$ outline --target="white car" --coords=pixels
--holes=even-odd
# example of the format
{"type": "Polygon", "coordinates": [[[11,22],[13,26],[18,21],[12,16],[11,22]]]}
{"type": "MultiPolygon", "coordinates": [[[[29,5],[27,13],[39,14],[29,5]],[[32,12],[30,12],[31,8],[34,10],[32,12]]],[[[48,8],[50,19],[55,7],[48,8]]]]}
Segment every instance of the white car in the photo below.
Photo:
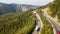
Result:
{"type": "Polygon", "coordinates": [[[40,31],[40,28],[37,26],[36,25],[35,31],[40,31]]]}

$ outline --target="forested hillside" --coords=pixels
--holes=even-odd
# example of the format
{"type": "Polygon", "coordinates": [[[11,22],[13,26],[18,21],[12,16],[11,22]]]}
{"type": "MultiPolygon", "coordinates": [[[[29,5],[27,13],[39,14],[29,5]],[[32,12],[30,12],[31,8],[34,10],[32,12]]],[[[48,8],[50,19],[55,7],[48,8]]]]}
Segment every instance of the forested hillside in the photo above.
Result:
{"type": "Polygon", "coordinates": [[[35,20],[31,11],[29,9],[29,11],[18,13],[9,13],[1,15],[0,16],[0,34],[31,34],[31,32],[33,29],[35,25],[34,22],[35,20]]]}
{"type": "MultiPolygon", "coordinates": [[[[56,14],[60,22],[60,0],[54,0],[54,1],[49,3],[50,3],[44,6],[41,6],[35,9],[30,9],[31,5],[25,6],[25,5],[21,5],[21,8],[20,5],[19,6],[17,5],[17,8],[14,8],[14,9],[17,9],[17,11],[14,12],[14,11],[10,13],[10,12],[6,13],[4,12],[5,10],[3,9],[4,7],[2,8],[4,11],[3,11],[1,9],[0,14],[4,12],[4,14],[0,15],[0,34],[32,34],[33,31],[34,31],[34,28],[36,27],[35,25],[37,24],[37,22],[35,23],[35,21],[38,21],[38,20],[36,20],[36,17],[33,15],[32,10],[35,10],[37,13],[39,15],[42,21],[43,24],[43,28],[41,29],[41,31],[39,30],[40,31],[40,34],[54,34],[54,32],[53,32],[53,28],[50,22],[46,19],[46,17],[43,16],[43,14],[42,14],[43,11],[41,12],[41,10],[47,8],[49,9],[49,11],[47,11],[48,14],[47,15],[49,15],[49,16],[53,17],[53,18],[56,17],[56,14]],[[22,10],[22,7],[24,11],[24,7],[28,7],[30,10],[24,12],[20,12],[20,8],[22,10]],[[50,13],[48,13],[50,11],[50,13]]],[[[9,6],[6,6],[9,7],[10,5],[9,6]]],[[[7,9],[6,7],[5,8],[7,9]]],[[[2,7],[1,5],[0,5],[2,7]]],[[[37,29],[38,30],[38,28],[37,29]]],[[[15,7],[15,6],[14,6],[15,7]]],[[[11,8],[11,7],[10,7],[11,8]]],[[[13,8],[12,8],[13,9],[13,8]]],[[[8,9],[9,10],[9,9],[8,9]]],[[[12,11],[12,10],[11,10],[12,11]]],[[[37,27],[38,27],[38,26],[37,27]]]]}
{"type": "Polygon", "coordinates": [[[55,0],[48,5],[49,7],[48,8],[50,9],[51,13],[50,15],[53,17],[55,17],[57,15],[60,22],[60,0],[55,0]]]}
{"type": "Polygon", "coordinates": [[[41,34],[54,34],[53,31],[53,29],[51,25],[47,19],[43,16],[41,12],[41,8],[40,8],[36,10],[39,15],[40,16],[43,23],[43,27],[40,33],[41,34]]]}
{"type": "Polygon", "coordinates": [[[16,12],[16,5],[14,4],[10,4],[0,3],[0,14],[2,14],[12,12],[16,12]]]}

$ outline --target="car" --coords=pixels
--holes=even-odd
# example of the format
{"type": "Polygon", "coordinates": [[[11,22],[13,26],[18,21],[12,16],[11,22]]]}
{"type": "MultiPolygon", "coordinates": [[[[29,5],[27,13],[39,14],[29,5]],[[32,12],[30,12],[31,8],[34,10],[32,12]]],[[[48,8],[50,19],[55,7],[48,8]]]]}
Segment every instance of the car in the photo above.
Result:
{"type": "Polygon", "coordinates": [[[40,27],[37,26],[35,29],[35,31],[38,31],[36,32],[40,31],[40,27]]]}

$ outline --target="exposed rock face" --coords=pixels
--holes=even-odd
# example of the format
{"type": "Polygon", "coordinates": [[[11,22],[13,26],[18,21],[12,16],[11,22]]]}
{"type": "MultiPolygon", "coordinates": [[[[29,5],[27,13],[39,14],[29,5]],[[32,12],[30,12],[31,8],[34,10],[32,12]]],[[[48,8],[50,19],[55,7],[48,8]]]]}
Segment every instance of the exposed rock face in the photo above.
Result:
{"type": "Polygon", "coordinates": [[[36,8],[38,6],[27,5],[23,4],[19,4],[15,7],[17,7],[17,11],[27,11],[27,10],[36,8]]]}

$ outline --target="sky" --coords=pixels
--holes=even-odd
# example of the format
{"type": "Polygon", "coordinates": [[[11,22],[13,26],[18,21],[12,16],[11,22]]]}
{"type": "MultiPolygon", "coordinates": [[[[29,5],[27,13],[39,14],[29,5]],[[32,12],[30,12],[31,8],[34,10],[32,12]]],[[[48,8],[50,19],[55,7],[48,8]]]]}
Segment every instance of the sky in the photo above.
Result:
{"type": "Polygon", "coordinates": [[[44,5],[48,3],[54,1],[52,0],[0,0],[0,2],[9,4],[12,3],[21,4],[25,4],[36,5],[44,5]]]}

